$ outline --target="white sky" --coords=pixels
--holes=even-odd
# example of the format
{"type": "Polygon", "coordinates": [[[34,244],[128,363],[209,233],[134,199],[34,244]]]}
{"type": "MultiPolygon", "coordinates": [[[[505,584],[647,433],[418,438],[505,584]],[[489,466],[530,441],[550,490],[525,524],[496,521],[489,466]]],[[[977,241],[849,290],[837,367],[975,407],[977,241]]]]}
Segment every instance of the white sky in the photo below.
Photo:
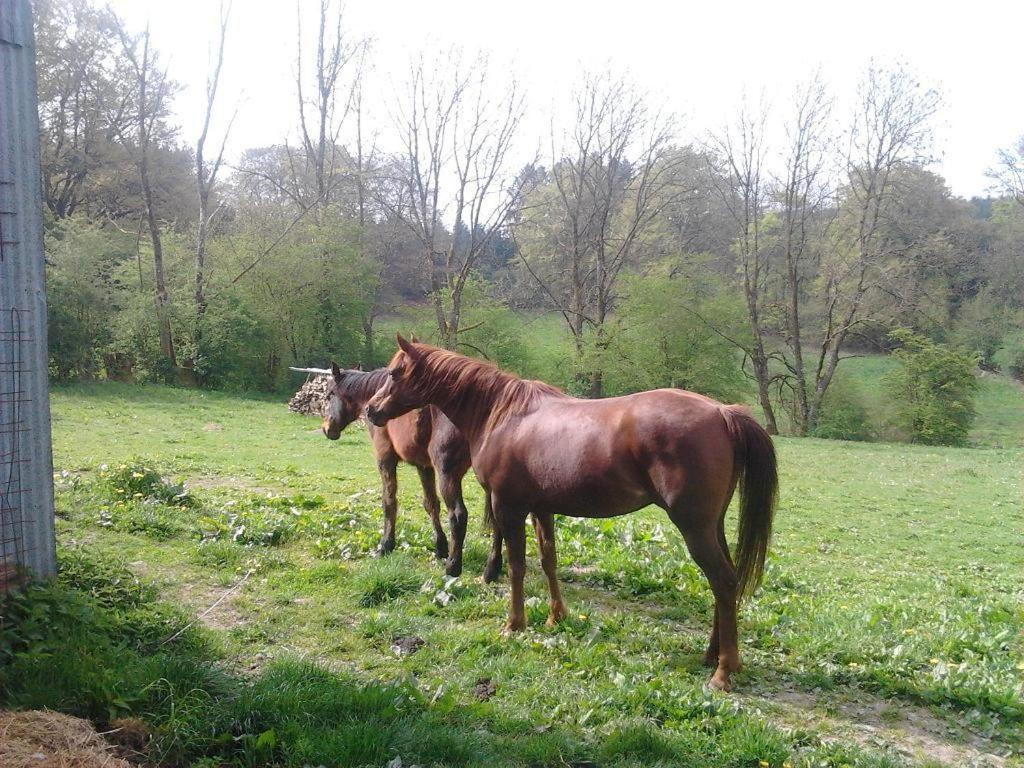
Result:
{"type": "MultiPolygon", "coordinates": [[[[880,0],[797,2],[605,0],[505,0],[349,0],[345,13],[352,37],[369,36],[373,41],[373,98],[382,103],[405,74],[411,54],[424,49],[430,55],[455,45],[488,51],[494,68],[513,68],[529,93],[528,143],[533,146],[547,133],[552,107],[568,97],[574,80],[582,68],[620,70],[684,117],[682,139],[699,137],[728,118],[745,93],[757,96],[763,91],[782,117],[792,88],[819,67],[840,100],[852,94],[858,75],[870,59],[906,62],[922,80],[939,88],[945,103],[936,124],[937,171],[943,174],[957,195],[984,194],[990,183],[985,176],[999,148],[1009,146],[1024,130],[1024,2],[957,3],[880,0]]],[[[294,0],[234,0],[220,109],[222,116],[241,104],[230,147],[232,151],[275,143],[294,133],[296,109],[293,86],[296,9],[294,0]]],[[[168,60],[172,76],[187,86],[177,105],[185,140],[194,141],[203,104],[209,46],[215,31],[218,0],[112,0],[111,5],[137,29],[150,22],[154,42],[168,60]]],[[[306,30],[314,30],[318,0],[300,0],[306,30]]],[[[382,126],[388,118],[377,109],[382,126]]]]}

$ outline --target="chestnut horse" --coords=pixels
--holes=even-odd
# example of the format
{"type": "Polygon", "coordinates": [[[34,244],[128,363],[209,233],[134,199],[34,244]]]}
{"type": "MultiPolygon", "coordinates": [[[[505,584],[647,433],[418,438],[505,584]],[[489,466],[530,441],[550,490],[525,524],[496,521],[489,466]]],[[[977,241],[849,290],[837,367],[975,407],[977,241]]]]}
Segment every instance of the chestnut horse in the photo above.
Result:
{"type": "Polygon", "coordinates": [[[367,402],[366,413],[372,423],[382,425],[418,407],[437,406],[459,429],[469,442],[473,467],[490,500],[497,529],[505,538],[511,582],[511,609],[506,632],[524,629],[525,521],[532,515],[551,598],[549,624],[567,615],[557,581],[553,514],[603,518],[631,513],[653,503],[663,508],[682,534],[691,556],[707,577],[715,598],[715,615],[704,663],[716,667],[710,686],[729,691],[731,673],[740,668],[737,633],[738,598],[754,589],[760,580],[771,532],[777,488],[776,456],[770,436],[744,407],[725,405],[705,396],[681,390],[665,389],[600,400],[578,400],[545,383],[523,380],[488,364],[425,344],[411,343],[398,336],[400,350],[391,361],[383,387],[367,402]],[[737,483],[741,489],[737,557],[734,565],[725,537],[724,518],[737,483]]]}
{"type": "MultiPolygon", "coordinates": [[[[456,427],[435,407],[426,407],[408,413],[382,427],[368,424],[368,431],[373,445],[382,482],[383,495],[384,527],[378,553],[387,554],[394,550],[397,513],[397,466],[400,460],[416,467],[423,489],[423,503],[434,528],[436,557],[446,560],[445,569],[449,576],[461,575],[464,542],[468,517],[462,494],[462,481],[470,465],[469,446],[456,427]],[[434,471],[439,475],[441,495],[448,510],[452,548],[439,519],[440,508],[434,471]]],[[[337,440],[344,429],[362,414],[365,404],[387,379],[387,368],[367,372],[341,369],[335,362],[330,369],[292,368],[297,371],[330,376],[321,431],[331,440],[337,440]]],[[[496,545],[499,557],[489,559],[485,578],[491,581],[497,578],[501,568],[500,541],[496,545]]]]}

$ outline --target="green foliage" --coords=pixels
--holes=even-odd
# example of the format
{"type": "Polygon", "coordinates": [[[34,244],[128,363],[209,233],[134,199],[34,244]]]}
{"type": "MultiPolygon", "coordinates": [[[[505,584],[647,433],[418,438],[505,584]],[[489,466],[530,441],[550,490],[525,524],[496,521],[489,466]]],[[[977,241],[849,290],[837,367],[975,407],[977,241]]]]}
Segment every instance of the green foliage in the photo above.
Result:
{"type": "Polygon", "coordinates": [[[995,362],[1000,369],[1020,380],[1024,380],[1024,330],[1016,330],[1006,334],[1002,340],[999,347],[993,356],[995,362]]]}
{"type": "Polygon", "coordinates": [[[976,414],[974,401],[978,388],[974,358],[906,331],[893,333],[893,338],[903,345],[894,354],[900,363],[899,367],[887,377],[887,387],[897,407],[900,420],[914,442],[945,445],[961,445],[966,443],[969,430],[976,414]]]}
{"type": "Polygon", "coordinates": [[[724,337],[741,327],[742,308],[709,273],[698,268],[695,276],[674,275],[664,269],[645,276],[633,276],[625,282],[625,297],[604,339],[591,335],[587,353],[582,364],[585,369],[599,366],[603,371],[607,394],[621,394],[663,387],[675,387],[697,391],[727,402],[739,401],[749,392],[749,383],[741,368],[738,349],[724,337]],[[715,327],[708,327],[707,318],[713,318],[715,327]]]}
{"type": "Polygon", "coordinates": [[[875,431],[872,425],[872,418],[863,394],[851,378],[840,373],[833,380],[826,393],[822,403],[818,421],[813,430],[813,436],[820,438],[861,441],[874,439],[875,431]]]}
{"type": "Polygon", "coordinates": [[[992,291],[985,289],[962,306],[953,329],[951,341],[963,350],[977,356],[984,367],[991,368],[999,365],[996,356],[1005,338],[1015,325],[1013,315],[997,298],[992,291]]]}
{"type": "Polygon", "coordinates": [[[104,355],[111,340],[111,326],[125,294],[120,267],[133,259],[133,240],[115,229],[101,227],[79,217],[52,222],[46,229],[44,243],[47,260],[47,285],[49,354],[51,375],[58,381],[94,378],[103,370],[104,355]]]}
{"type": "Polygon", "coordinates": [[[102,468],[100,474],[101,482],[111,494],[115,501],[149,500],[171,505],[187,505],[191,503],[191,498],[182,483],[173,483],[164,479],[158,471],[139,460],[123,462],[111,467],[102,468]]]}
{"type": "Polygon", "coordinates": [[[273,331],[268,325],[268,318],[248,302],[240,292],[230,292],[216,298],[204,315],[199,334],[193,333],[181,347],[181,355],[190,360],[193,368],[205,386],[222,389],[272,391],[277,384],[267,363],[267,351],[273,347],[273,331]]]}

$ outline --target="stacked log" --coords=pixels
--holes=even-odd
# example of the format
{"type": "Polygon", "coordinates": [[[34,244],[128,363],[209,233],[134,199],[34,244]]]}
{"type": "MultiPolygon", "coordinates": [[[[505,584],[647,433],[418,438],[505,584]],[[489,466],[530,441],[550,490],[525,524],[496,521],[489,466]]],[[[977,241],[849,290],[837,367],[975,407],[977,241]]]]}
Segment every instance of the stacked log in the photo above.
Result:
{"type": "Polygon", "coordinates": [[[314,374],[309,376],[305,382],[291,399],[288,405],[289,410],[301,414],[321,417],[324,413],[327,400],[329,380],[327,376],[314,374]]]}

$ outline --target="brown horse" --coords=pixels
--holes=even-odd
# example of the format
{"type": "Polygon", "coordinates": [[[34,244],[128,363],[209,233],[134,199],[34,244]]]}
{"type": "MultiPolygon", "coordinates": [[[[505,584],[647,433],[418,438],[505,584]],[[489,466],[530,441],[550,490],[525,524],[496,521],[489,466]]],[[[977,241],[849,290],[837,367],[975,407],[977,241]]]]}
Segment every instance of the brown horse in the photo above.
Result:
{"type": "MultiPolygon", "coordinates": [[[[368,424],[369,435],[373,444],[383,488],[384,529],[377,553],[386,554],[394,550],[397,513],[397,466],[400,460],[416,467],[423,489],[423,503],[434,528],[436,557],[446,560],[445,568],[447,575],[461,575],[464,542],[468,516],[462,493],[462,481],[470,465],[469,447],[465,439],[448,418],[437,408],[425,407],[408,413],[380,427],[368,424]],[[441,495],[448,510],[452,548],[439,519],[440,508],[434,471],[439,475],[441,495]]],[[[344,429],[361,415],[366,403],[387,379],[388,371],[383,368],[368,372],[344,370],[332,362],[332,369],[292,368],[298,371],[330,375],[322,431],[330,440],[337,440],[344,429]]],[[[485,578],[492,581],[501,573],[500,541],[497,545],[498,557],[489,559],[485,578]]]]}
{"type": "Polygon", "coordinates": [[[391,362],[384,385],[367,404],[366,413],[371,422],[381,425],[415,408],[432,405],[441,409],[468,439],[476,476],[489,495],[497,528],[505,538],[512,589],[511,609],[506,632],[524,629],[525,520],[531,513],[551,596],[549,624],[566,615],[557,580],[553,514],[601,518],[627,514],[653,503],[663,508],[682,534],[692,557],[707,577],[715,598],[715,615],[705,663],[717,666],[709,685],[728,691],[731,673],[740,668],[737,633],[737,607],[740,596],[753,590],[760,580],[771,532],[777,487],[776,457],[770,436],[743,407],[728,406],[695,393],[665,389],[601,400],[579,400],[541,382],[523,380],[494,366],[424,344],[411,343],[398,336],[400,349],[391,362]],[[737,559],[732,562],[724,531],[724,516],[738,482],[741,490],[737,559]]]}

